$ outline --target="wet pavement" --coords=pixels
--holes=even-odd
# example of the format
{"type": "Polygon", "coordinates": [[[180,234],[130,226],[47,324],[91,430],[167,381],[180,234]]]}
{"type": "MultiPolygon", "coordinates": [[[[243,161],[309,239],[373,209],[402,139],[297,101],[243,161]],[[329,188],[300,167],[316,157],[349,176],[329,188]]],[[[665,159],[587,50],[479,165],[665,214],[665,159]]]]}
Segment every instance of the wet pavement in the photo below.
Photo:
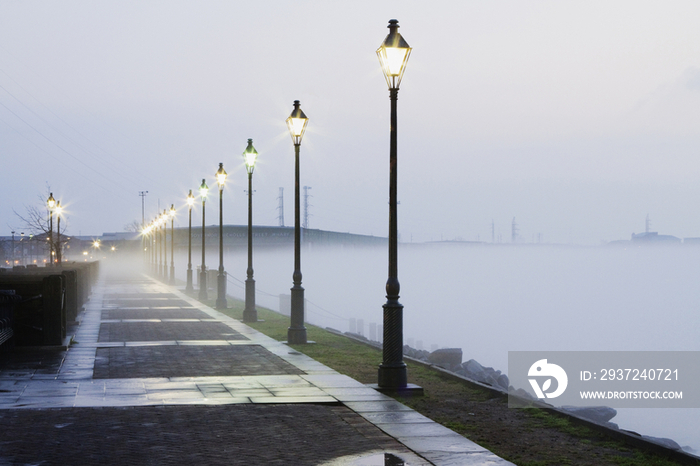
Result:
{"type": "Polygon", "coordinates": [[[201,464],[390,465],[511,465],[478,445],[384,395],[192,299],[175,289],[141,275],[130,277],[104,272],[76,326],[74,342],[67,351],[22,351],[0,355],[0,464],[179,464],[192,461],[201,464]]]}

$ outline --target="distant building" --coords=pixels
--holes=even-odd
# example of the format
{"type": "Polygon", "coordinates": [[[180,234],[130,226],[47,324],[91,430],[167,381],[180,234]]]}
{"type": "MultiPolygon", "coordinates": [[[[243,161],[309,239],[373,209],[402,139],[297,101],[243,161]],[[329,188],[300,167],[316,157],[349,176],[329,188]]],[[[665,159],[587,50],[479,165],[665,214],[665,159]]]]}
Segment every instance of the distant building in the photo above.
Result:
{"type": "Polygon", "coordinates": [[[681,244],[681,239],[677,237],[670,235],[659,235],[658,232],[651,232],[647,231],[647,232],[636,234],[633,233],[631,236],[631,243],[642,243],[665,244],[681,244]]]}

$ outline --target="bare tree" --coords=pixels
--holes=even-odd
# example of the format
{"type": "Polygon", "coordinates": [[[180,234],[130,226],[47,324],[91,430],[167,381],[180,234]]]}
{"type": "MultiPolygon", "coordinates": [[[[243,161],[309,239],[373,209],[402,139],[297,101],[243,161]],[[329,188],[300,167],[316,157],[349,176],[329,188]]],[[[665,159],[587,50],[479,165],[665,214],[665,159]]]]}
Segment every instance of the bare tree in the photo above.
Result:
{"type": "Polygon", "coordinates": [[[141,223],[136,220],[134,220],[124,226],[124,231],[131,232],[137,232],[135,233],[141,232],[142,228],[141,223]]]}
{"type": "Polygon", "coordinates": [[[62,237],[65,233],[67,229],[67,222],[64,216],[60,216],[62,221],[57,221],[57,215],[51,212],[45,202],[45,200],[40,197],[42,208],[35,205],[25,205],[26,214],[22,215],[13,209],[14,213],[22,223],[25,231],[39,238],[45,237],[47,242],[52,261],[56,260],[61,263],[62,255],[62,237]]]}

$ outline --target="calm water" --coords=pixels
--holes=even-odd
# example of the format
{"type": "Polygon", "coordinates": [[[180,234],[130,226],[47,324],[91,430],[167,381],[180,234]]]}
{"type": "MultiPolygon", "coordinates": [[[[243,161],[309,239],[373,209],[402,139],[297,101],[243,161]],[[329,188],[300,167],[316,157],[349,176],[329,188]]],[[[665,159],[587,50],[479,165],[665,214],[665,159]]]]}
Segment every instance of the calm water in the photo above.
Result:
{"type": "MultiPolygon", "coordinates": [[[[637,248],[605,247],[586,248],[547,246],[469,245],[449,243],[428,245],[402,245],[399,254],[399,277],[401,284],[401,302],[404,306],[404,342],[421,340],[425,350],[434,346],[463,348],[464,360],[473,359],[506,372],[508,351],[521,350],[669,350],[700,351],[700,247],[637,248]]],[[[305,248],[302,252],[303,284],[307,301],[307,322],[347,331],[349,318],[364,319],[366,336],[369,322],[381,323],[387,268],[387,248],[324,248],[305,248]]],[[[672,438],[681,444],[700,449],[700,409],[624,409],[613,420],[623,428],[649,435],[672,438]]],[[[293,256],[291,248],[256,252],[254,263],[258,305],[279,309],[279,294],[288,294],[292,284],[293,256]]],[[[246,256],[243,252],[226,255],[225,266],[232,279],[245,280],[246,256]]],[[[243,288],[229,283],[229,294],[243,297],[243,288]]],[[[218,256],[213,252],[207,259],[209,267],[218,267],[218,256]]]]}

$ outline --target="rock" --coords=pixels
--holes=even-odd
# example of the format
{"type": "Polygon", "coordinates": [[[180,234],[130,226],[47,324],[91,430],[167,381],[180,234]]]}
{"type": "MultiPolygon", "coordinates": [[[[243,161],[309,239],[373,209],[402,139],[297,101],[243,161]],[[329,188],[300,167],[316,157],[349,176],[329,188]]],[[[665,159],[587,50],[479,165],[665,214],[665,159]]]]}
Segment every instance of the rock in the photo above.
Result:
{"type": "Polygon", "coordinates": [[[671,439],[667,438],[661,438],[643,435],[642,434],[642,438],[649,441],[663,446],[670,449],[678,451],[682,449],[678,443],[671,439]]]}
{"type": "Polygon", "coordinates": [[[445,367],[450,367],[460,365],[462,362],[462,352],[461,348],[442,348],[444,349],[439,349],[429,354],[428,361],[434,364],[445,367]]]}
{"type": "Polygon", "coordinates": [[[486,373],[486,378],[485,383],[486,383],[494,387],[498,386],[497,380],[493,375],[493,374],[488,373],[487,375],[486,373]]]}
{"type": "Polygon", "coordinates": [[[523,389],[519,388],[514,391],[515,395],[520,397],[526,399],[534,400],[535,398],[529,393],[523,389]]]}
{"type": "Polygon", "coordinates": [[[498,377],[496,382],[498,387],[502,388],[504,390],[508,391],[509,387],[509,378],[504,374],[500,374],[498,377]]]}
{"type": "Polygon", "coordinates": [[[586,407],[566,406],[562,406],[561,409],[582,418],[601,424],[605,423],[616,416],[617,412],[616,410],[610,407],[602,406],[586,407]]]}
{"type": "Polygon", "coordinates": [[[462,364],[462,366],[466,371],[469,374],[479,374],[484,372],[484,367],[479,364],[478,362],[473,359],[470,359],[470,360],[462,364]]]}

